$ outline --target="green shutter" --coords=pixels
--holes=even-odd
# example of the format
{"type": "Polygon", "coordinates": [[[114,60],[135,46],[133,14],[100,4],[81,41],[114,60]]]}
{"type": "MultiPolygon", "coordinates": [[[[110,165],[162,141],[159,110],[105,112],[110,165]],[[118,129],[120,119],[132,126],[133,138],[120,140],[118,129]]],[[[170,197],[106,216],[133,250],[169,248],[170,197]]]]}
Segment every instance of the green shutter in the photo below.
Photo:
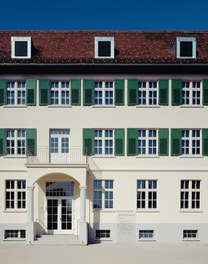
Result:
{"type": "Polygon", "coordinates": [[[128,129],[127,130],[127,155],[129,156],[133,156],[137,155],[138,151],[138,130],[136,129],[130,128],[128,129]]]}
{"type": "Polygon", "coordinates": [[[169,102],[168,98],[169,100],[169,80],[168,80],[163,79],[159,80],[159,105],[167,105],[169,104],[168,100],[169,102]]]}
{"type": "Polygon", "coordinates": [[[181,154],[182,147],[181,145],[182,133],[181,129],[171,129],[171,155],[174,156],[180,156],[181,154]]]}
{"type": "Polygon", "coordinates": [[[203,105],[208,105],[208,80],[203,80],[202,85],[203,83],[202,87],[203,85],[203,99],[202,102],[203,100],[203,105]]]}
{"type": "Polygon", "coordinates": [[[26,135],[27,151],[27,155],[30,156],[36,156],[37,154],[37,133],[36,129],[27,129],[26,131],[26,135]]]}
{"type": "Polygon", "coordinates": [[[0,156],[4,156],[6,152],[6,130],[4,129],[0,129],[0,156]]]}
{"type": "Polygon", "coordinates": [[[45,79],[41,79],[43,80],[39,80],[39,103],[41,106],[48,105],[49,105],[50,99],[50,84],[49,80],[45,79]]]}
{"type": "Polygon", "coordinates": [[[115,105],[122,106],[124,105],[124,80],[115,80],[114,85],[115,83],[115,105]]]}
{"type": "Polygon", "coordinates": [[[84,104],[86,106],[95,104],[94,103],[94,81],[92,80],[83,80],[83,88],[84,104]]]}
{"type": "Polygon", "coordinates": [[[182,80],[172,80],[172,105],[174,106],[181,105],[182,103],[182,80]]]}
{"type": "Polygon", "coordinates": [[[202,129],[202,155],[204,156],[208,156],[208,129],[202,129]]]}
{"type": "Polygon", "coordinates": [[[72,81],[71,79],[71,104],[74,105],[80,105],[81,103],[81,80],[77,80],[73,79],[72,81]]]}
{"type": "Polygon", "coordinates": [[[138,101],[138,80],[133,79],[129,79],[128,82],[128,104],[129,106],[133,105],[137,105],[138,101]]]}
{"type": "Polygon", "coordinates": [[[159,129],[159,145],[158,143],[159,149],[159,155],[162,156],[168,156],[169,154],[169,129],[159,129]]]}
{"type": "Polygon", "coordinates": [[[116,129],[114,130],[115,136],[114,134],[115,142],[115,156],[124,156],[125,140],[125,130],[123,129],[116,129]]]}
{"type": "Polygon", "coordinates": [[[90,155],[94,155],[94,130],[92,129],[83,129],[83,155],[86,155],[87,152],[87,155],[92,156],[90,155]]]}
{"type": "Polygon", "coordinates": [[[32,106],[36,105],[36,80],[26,80],[26,84],[27,98],[27,105],[31,105],[32,106]]]}
{"type": "Polygon", "coordinates": [[[6,103],[6,81],[4,80],[0,80],[0,105],[5,105],[6,103]]]}

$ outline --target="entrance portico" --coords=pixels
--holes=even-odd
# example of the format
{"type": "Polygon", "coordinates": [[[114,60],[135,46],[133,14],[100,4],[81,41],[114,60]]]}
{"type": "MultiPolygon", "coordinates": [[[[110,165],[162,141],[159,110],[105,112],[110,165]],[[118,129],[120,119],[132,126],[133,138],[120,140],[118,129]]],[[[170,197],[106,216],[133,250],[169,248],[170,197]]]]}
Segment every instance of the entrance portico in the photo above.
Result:
{"type": "Polygon", "coordinates": [[[48,234],[66,234],[68,235],[73,234],[78,236],[80,243],[87,244],[88,240],[86,216],[86,181],[88,168],[87,165],[80,168],[65,165],[60,168],[56,166],[48,166],[47,168],[38,164],[34,169],[34,165],[27,165],[28,169],[27,194],[27,211],[28,213],[26,233],[26,243],[33,243],[37,235],[48,234]]]}

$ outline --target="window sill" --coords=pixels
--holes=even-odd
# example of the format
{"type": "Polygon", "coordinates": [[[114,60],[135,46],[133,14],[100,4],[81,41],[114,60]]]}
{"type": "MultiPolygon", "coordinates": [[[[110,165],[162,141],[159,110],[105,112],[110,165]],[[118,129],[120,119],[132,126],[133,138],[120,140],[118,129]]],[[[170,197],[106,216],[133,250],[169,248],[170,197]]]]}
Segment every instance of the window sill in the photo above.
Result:
{"type": "Polygon", "coordinates": [[[94,158],[116,158],[116,156],[110,155],[95,155],[90,157],[94,158]]]}
{"type": "Polygon", "coordinates": [[[114,105],[93,105],[92,108],[116,108],[116,106],[114,105]]]}
{"type": "Polygon", "coordinates": [[[203,213],[203,211],[201,210],[195,209],[197,210],[189,209],[191,210],[185,209],[184,210],[180,210],[179,213],[203,213]]]}
{"type": "Polygon", "coordinates": [[[136,108],[161,108],[161,106],[157,105],[136,105],[136,108]]]}
{"type": "Polygon", "coordinates": [[[92,212],[95,213],[116,213],[116,212],[113,208],[112,210],[110,209],[92,209],[92,212]]]}
{"type": "Polygon", "coordinates": [[[27,157],[28,156],[16,155],[8,155],[3,157],[6,159],[8,159],[13,158],[11,159],[16,158],[26,159],[27,157]]]}
{"type": "Polygon", "coordinates": [[[204,108],[204,106],[202,105],[181,105],[180,108],[204,108]]]}
{"type": "Polygon", "coordinates": [[[2,240],[6,242],[7,241],[24,241],[27,239],[25,238],[7,238],[2,240]]]}
{"type": "Polygon", "coordinates": [[[156,242],[156,239],[139,239],[138,242],[156,242]]]}
{"type": "Polygon", "coordinates": [[[160,213],[160,211],[158,210],[147,209],[143,209],[139,210],[137,208],[136,213],[160,213]]]}
{"type": "Polygon", "coordinates": [[[107,241],[105,242],[109,241],[112,241],[112,238],[95,238],[95,241],[100,242],[102,242],[107,241]]]}
{"type": "Polygon", "coordinates": [[[205,156],[197,155],[189,155],[191,156],[187,155],[183,155],[179,157],[182,158],[198,158],[203,159],[204,157],[205,156]]]}
{"type": "Polygon", "coordinates": [[[48,108],[72,108],[72,105],[48,105],[48,108]]]}
{"type": "Polygon", "coordinates": [[[5,105],[4,108],[28,108],[28,106],[26,105],[5,105]]]}
{"type": "Polygon", "coordinates": [[[199,242],[201,240],[199,239],[182,239],[182,241],[187,242],[199,242]]]}
{"type": "Polygon", "coordinates": [[[136,158],[160,158],[160,156],[154,155],[145,155],[147,156],[142,155],[140,156],[136,156],[136,158]]]}
{"type": "Polygon", "coordinates": [[[3,213],[27,213],[27,210],[21,210],[13,209],[15,210],[7,209],[9,210],[4,210],[3,213]]]}

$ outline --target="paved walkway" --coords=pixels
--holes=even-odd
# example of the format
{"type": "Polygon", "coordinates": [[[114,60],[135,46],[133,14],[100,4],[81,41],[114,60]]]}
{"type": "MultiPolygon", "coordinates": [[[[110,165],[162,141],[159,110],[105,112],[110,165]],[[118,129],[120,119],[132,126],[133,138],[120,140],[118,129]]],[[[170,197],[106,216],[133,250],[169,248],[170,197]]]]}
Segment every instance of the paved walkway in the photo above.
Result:
{"type": "Polygon", "coordinates": [[[208,244],[198,244],[194,243],[178,244],[162,244],[147,242],[148,243],[128,244],[105,244],[85,246],[66,246],[54,245],[50,246],[46,245],[29,245],[12,243],[0,244],[0,263],[3,264],[46,264],[92,264],[156,264],[208,264],[208,244]]]}

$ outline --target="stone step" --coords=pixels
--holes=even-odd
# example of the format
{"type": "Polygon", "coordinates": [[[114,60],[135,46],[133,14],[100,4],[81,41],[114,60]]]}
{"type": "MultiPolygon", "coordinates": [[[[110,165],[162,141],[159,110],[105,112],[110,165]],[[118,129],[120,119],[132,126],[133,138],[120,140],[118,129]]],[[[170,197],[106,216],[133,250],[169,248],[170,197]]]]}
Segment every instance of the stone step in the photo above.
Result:
{"type": "Polygon", "coordinates": [[[71,244],[76,245],[80,245],[80,242],[78,236],[74,235],[49,235],[45,234],[47,235],[42,235],[41,237],[37,237],[35,241],[34,240],[34,244],[66,244],[70,245],[71,244]]]}

